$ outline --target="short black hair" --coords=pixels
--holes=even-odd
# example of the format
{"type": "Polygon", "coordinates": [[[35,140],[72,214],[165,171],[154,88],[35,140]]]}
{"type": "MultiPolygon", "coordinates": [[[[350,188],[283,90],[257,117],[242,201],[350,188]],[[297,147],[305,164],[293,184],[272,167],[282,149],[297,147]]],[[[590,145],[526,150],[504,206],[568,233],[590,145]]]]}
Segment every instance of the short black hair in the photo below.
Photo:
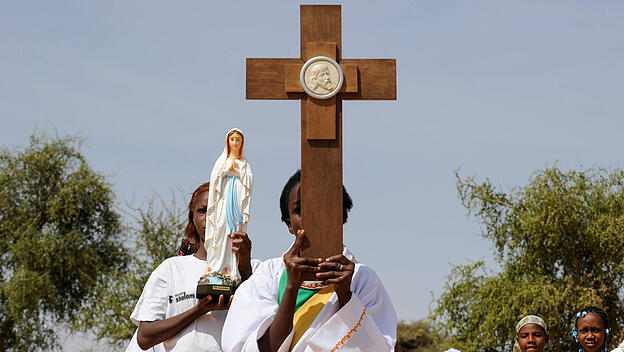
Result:
{"type": "MultiPolygon", "coordinates": [[[[289,216],[288,205],[288,199],[290,192],[295,186],[301,182],[301,170],[297,170],[288,180],[283,189],[280,198],[281,220],[288,225],[289,216]]],[[[348,217],[348,213],[354,205],[350,196],[343,185],[343,224],[347,222],[348,217]]]]}

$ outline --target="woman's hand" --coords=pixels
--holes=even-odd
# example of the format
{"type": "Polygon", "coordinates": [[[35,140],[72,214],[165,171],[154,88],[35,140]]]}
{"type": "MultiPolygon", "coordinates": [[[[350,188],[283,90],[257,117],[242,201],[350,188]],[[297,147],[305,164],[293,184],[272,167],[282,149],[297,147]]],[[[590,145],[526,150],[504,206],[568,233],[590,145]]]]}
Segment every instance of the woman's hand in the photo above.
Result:
{"type": "Polygon", "coordinates": [[[226,303],[224,295],[220,295],[217,303],[211,303],[212,295],[198,300],[196,306],[184,312],[172,317],[163,320],[149,321],[141,321],[139,327],[137,335],[137,342],[142,349],[145,350],[176,335],[194,321],[208,312],[214,310],[221,310],[228,309],[232,301],[232,295],[226,303]]]}
{"type": "Polygon", "coordinates": [[[283,258],[286,268],[288,281],[287,286],[289,286],[293,289],[297,290],[303,281],[301,277],[303,272],[317,272],[321,270],[318,265],[323,260],[320,258],[316,258],[300,257],[299,253],[305,236],[305,230],[301,229],[295,234],[296,239],[293,245],[284,255],[283,258]]]}
{"type": "Polygon", "coordinates": [[[209,295],[198,300],[197,307],[199,311],[200,315],[202,315],[210,311],[221,310],[226,310],[230,307],[233,297],[233,295],[228,298],[227,302],[224,295],[219,295],[219,298],[217,302],[211,302],[213,296],[209,295]]]}
{"type": "Polygon", "coordinates": [[[232,240],[232,249],[236,254],[238,262],[238,269],[241,275],[241,280],[244,281],[250,277],[252,273],[251,260],[251,253],[252,243],[248,236],[246,232],[236,232],[229,235],[232,240]]]}
{"type": "Polygon", "coordinates": [[[354,271],[355,264],[343,255],[339,254],[330,257],[326,259],[318,265],[321,269],[321,272],[317,273],[316,276],[319,280],[322,280],[325,285],[333,284],[337,295],[340,307],[344,306],[351,298],[352,293],[350,288],[354,271]]]}

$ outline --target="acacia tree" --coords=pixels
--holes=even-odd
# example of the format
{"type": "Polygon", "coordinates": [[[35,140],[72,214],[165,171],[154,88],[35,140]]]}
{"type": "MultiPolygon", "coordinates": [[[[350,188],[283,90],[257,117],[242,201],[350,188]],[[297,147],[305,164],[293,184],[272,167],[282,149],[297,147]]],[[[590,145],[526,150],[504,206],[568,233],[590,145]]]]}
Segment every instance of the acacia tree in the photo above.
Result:
{"type": "Polygon", "coordinates": [[[183,211],[176,205],[175,196],[170,203],[164,201],[156,194],[144,207],[131,209],[131,216],[135,221],[133,225],[128,228],[129,237],[125,247],[127,252],[131,254],[128,267],[116,273],[109,281],[101,282],[97,298],[98,304],[82,311],[74,325],[74,329],[87,330],[95,334],[96,338],[107,342],[120,348],[127,346],[129,340],[132,336],[136,328],[129,318],[148,278],[152,271],[164,260],[176,254],[176,249],[182,236],[185,223],[183,211]]]}
{"type": "Polygon", "coordinates": [[[425,320],[420,320],[413,322],[409,322],[399,321],[397,328],[397,333],[396,352],[437,352],[442,351],[445,343],[444,336],[440,336],[429,322],[425,320]]]}
{"type": "Polygon", "coordinates": [[[614,348],[623,337],[624,315],[623,287],[624,281],[624,171],[604,169],[564,172],[554,166],[535,173],[526,186],[516,188],[507,193],[497,189],[489,180],[479,184],[471,177],[463,179],[456,173],[458,193],[463,206],[482,223],[482,235],[493,242],[500,271],[494,273],[487,270],[482,262],[455,267],[432,314],[443,331],[450,336],[450,343],[463,351],[482,351],[490,347],[500,351],[510,351],[513,343],[515,323],[524,315],[537,314],[544,318],[550,330],[551,348],[556,351],[575,350],[571,337],[573,318],[576,311],[590,304],[602,307],[608,314],[614,335],[611,339],[609,347],[614,348]]]}
{"type": "Polygon", "coordinates": [[[108,280],[111,274],[124,268],[128,256],[122,251],[120,216],[114,211],[114,197],[110,185],[102,175],[91,169],[80,151],[80,141],[74,137],[53,137],[32,134],[29,145],[22,149],[10,149],[3,147],[0,153],[0,351],[27,351],[47,350],[59,346],[54,329],[61,322],[71,322],[81,309],[94,306],[99,282],[108,280]]]}

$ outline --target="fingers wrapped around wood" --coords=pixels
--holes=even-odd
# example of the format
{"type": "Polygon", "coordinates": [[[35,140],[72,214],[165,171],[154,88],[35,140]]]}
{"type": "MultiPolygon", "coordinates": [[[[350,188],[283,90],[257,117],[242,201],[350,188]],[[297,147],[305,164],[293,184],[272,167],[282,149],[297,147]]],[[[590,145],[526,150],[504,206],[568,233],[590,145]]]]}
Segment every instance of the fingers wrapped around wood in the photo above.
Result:
{"type": "Polygon", "coordinates": [[[339,254],[330,257],[321,262],[318,266],[325,271],[332,271],[330,270],[339,271],[353,271],[354,267],[355,267],[354,263],[347,258],[343,254],[339,254]]]}
{"type": "Polygon", "coordinates": [[[321,270],[318,265],[320,261],[320,258],[297,257],[290,257],[289,260],[285,260],[286,268],[292,270],[301,272],[303,271],[316,272],[321,270]]]}

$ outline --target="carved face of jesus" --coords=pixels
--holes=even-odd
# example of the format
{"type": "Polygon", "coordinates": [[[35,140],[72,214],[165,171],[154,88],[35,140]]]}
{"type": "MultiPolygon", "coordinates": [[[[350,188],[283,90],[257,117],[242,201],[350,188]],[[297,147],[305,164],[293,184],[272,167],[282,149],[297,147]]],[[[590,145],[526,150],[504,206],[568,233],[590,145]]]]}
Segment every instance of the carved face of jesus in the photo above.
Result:
{"type": "Polygon", "coordinates": [[[604,322],[598,314],[589,311],[585,316],[578,319],[577,324],[578,340],[585,351],[594,352],[600,351],[603,346],[605,338],[605,327],[604,322]]]}
{"type": "Polygon", "coordinates": [[[311,90],[316,91],[320,88],[323,89],[320,91],[326,93],[332,91],[333,87],[329,70],[325,65],[320,63],[315,66],[311,68],[312,76],[312,82],[313,86],[311,90]]]}
{"type": "Polygon", "coordinates": [[[522,352],[543,352],[546,344],[548,341],[548,337],[545,333],[544,329],[537,324],[526,324],[519,330],[517,336],[517,340],[522,352]]]}
{"type": "Polygon", "coordinates": [[[243,138],[241,134],[237,132],[233,132],[228,138],[228,142],[229,150],[228,156],[233,156],[237,158],[241,157],[241,151],[243,140],[243,138]]]}
{"type": "Polygon", "coordinates": [[[192,208],[193,216],[193,223],[198,234],[203,243],[205,239],[206,215],[208,200],[209,192],[206,190],[196,195],[192,208]]]}

